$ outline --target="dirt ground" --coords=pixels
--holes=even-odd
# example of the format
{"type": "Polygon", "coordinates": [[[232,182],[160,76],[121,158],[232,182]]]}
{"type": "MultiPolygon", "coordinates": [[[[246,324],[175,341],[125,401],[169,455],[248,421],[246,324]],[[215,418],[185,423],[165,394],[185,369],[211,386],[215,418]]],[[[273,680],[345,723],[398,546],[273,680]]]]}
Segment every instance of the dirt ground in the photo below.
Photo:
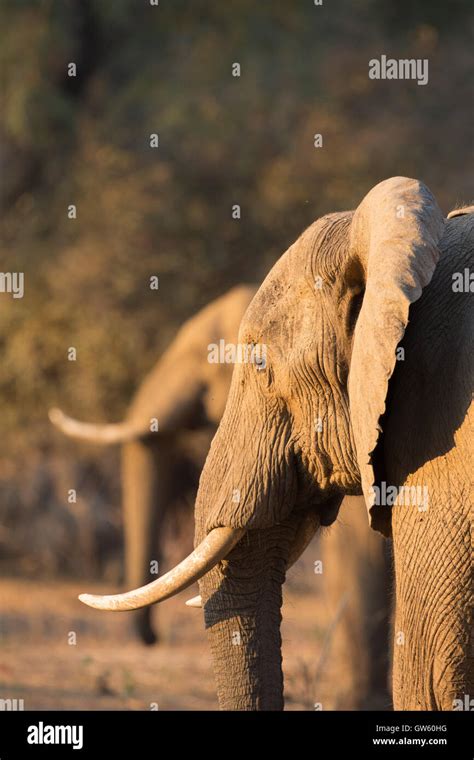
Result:
{"type": "MultiPolygon", "coordinates": [[[[21,579],[3,579],[0,583],[0,699],[23,699],[25,710],[107,709],[216,710],[217,706],[211,663],[201,611],[186,607],[184,602],[198,591],[193,588],[155,609],[161,636],[160,643],[152,648],[143,647],[130,632],[130,616],[126,613],[108,614],[89,609],[76,600],[79,592],[112,592],[112,588],[89,582],[50,582],[21,579]]],[[[295,566],[285,587],[282,634],[285,678],[286,710],[314,710],[316,702],[323,703],[323,709],[336,709],[344,689],[344,679],[331,658],[327,635],[330,625],[316,575],[312,574],[310,561],[295,566]]]]}

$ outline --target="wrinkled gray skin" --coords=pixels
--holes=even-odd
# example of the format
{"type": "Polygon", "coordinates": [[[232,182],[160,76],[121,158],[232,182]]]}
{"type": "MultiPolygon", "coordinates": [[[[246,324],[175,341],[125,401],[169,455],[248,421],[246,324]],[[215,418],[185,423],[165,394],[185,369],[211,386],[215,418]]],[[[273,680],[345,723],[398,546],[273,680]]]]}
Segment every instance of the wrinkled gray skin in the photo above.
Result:
{"type": "Polygon", "coordinates": [[[196,543],[215,527],[245,528],[247,532],[231,553],[200,581],[221,709],[278,710],[283,708],[280,626],[282,591],[287,561],[299,522],[312,509],[323,525],[334,521],[343,495],[364,493],[372,526],[386,535],[393,533],[396,592],[393,692],[395,709],[453,709],[453,700],[473,693],[470,565],[469,474],[472,463],[468,425],[472,395],[472,294],[453,292],[451,276],[472,264],[474,214],[470,213],[445,220],[430,192],[420,181],[394,177],[374,187],[355,212],[333,213],[315,222],[277,262],[258,291],[242,321],[239,340],[267,345],[266,370],[250,365],[236,365],[226,409],[203,470],[196,502],[196,543]],[[397,487],[419,485],[428,490],[429,507],[422,512],[422,502],[396,506],[375,504],[373,486],[384,481],[397,487]],[[406,355],[397,362],[396,349],[401,340],[406,355]],[[241,645],[232,645],[239,630],[241,645]]]}

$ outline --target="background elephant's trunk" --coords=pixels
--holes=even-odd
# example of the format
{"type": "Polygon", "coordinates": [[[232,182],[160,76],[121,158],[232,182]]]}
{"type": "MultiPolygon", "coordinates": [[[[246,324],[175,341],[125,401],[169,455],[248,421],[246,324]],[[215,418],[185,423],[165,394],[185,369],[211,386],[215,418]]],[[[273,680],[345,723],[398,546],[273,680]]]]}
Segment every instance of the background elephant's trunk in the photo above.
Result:
{"type": "Polygon", "coordinates": [[[281,660],[281,638],[280,631],[282,595],[282,586],[291,543],[294,538],[294,528],[287,523],[265,530],[250,530],[225,561],[220,563],[200,581],[200,590],[203,598],[205,619],[212,654],[220,708],[226,710],[283,710],[283,680],[281,660]]]}
{"type": "MultiPolygon", "coordinates": [[[[160,454],[158,439],[152,444],[145,440],[138,440],[125,444],[122,453],[122,479],[124,514],[125,565],[125,580],[127,588],[136,588],[156,579],[159,576],[151,574],[151,561],[161,562],[162,557],[158,554],[159,540],[165,514],[164,506],[167,501],[167,469],[160,454]]],[[[132,613],[134,625],[139,636],[145,644],[153,644],[156,640],[156,635],[151,622],[152,608],[148,607],[132,613]]]]}

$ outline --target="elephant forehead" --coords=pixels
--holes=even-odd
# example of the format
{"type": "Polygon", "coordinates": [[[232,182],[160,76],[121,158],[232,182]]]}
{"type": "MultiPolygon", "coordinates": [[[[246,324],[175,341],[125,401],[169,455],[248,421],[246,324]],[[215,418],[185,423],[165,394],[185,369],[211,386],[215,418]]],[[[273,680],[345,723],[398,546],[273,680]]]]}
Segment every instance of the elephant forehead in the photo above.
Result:
{"type": "Polygon", "coordinates": [[[290,283],[288,287],[280,293],[278,298],[272,297],[267,298],[263,297],[253,304],[242,323],[240,334],[240,341],[248,343],[264,343],[269,350],[287,352],[295,344],[300,334],[310,330],[315,321],[314,299],[310,289],[306,283],[290,283]]]}
{"type": "Polygon", "coordinates": [[[319,278],[332,282],[347,259],[349,244],[349,229],[353,216],[353,212],[339,212],[324,216],[311,224],[280,258],[276,263],[258,290],[249,307],[244,318],[244,324],[254,327],[271,323],[275,315],[291,317],[299,312],[301,301],[313,295],[320,285],[319,278]],[[286,316],[282,311],[286,308],[286,316]]]}
{"type": "Polygon", "coordinates": [[[302,317],[305,309],[311,309],[311,303],[314,293],[313,284],[303,266],[294,266],[295,262],[293,255],[293,245],[280,259],[270,272],[252,301],[241,323],[241,336],[251,333],[258,337],[265,335],[269,340],[272,336],[276,339],[282,331],[285,336],[289,329],[293,334],[295,325],[302,317]]]}

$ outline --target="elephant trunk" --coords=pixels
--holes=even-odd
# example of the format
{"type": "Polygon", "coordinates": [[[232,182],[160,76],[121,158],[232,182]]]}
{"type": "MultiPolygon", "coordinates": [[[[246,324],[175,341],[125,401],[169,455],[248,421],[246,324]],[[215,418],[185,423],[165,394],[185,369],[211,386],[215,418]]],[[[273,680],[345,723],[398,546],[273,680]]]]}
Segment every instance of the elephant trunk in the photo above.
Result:
{"type": "Polygon", "coordinates": [[[293,527],[289,523],[265,530],[249,530],[229,556],[200,580],[200,589],[204,606],[205,623],[210,644],[220,709],[225,710],[283,710],[283,684],[280,625],[281,621],[282,589],[291,544],[294,537],[293,527]]]}
{"type": "MultiPolygon", "coordinates": [[[[127,588],[139,587],[157,578],[150,573],[154,569],[157,574],[162,558],[158,553],[166,500],[166,473],[159,456],[155,452],[156,448],[146,441],[137,440],[126,444],[122,451],[122,482],[124,517],[125,579],[127,588]]],[[[154,644],[157,636],[152,624],[152,607],[146,607],[133,613],[133,624],[141,640],[146,644],[154,644]]]]}
{"type": "Polygon", "coordinates": [[[297,483],[293,452],[286,424],[272,424],[279,402],[275,401],[273,408],[255,418],[251,405],[255,375],[246,376],[240,366],[234,373],[225,413],[211,447],[201,477],[195,506],[196,528],[195,540],[196,546],[214,530],[224,528],[245,531],[245,535],[226,557],[200,580],[200,589],[216,679],[220,708],[227,710],[283,710],[283,684],[280,627],[281,620],[282,588],[289,559],[307,543],[307,530],[297,537],[299,525],[293,514],[297,483]]]}

